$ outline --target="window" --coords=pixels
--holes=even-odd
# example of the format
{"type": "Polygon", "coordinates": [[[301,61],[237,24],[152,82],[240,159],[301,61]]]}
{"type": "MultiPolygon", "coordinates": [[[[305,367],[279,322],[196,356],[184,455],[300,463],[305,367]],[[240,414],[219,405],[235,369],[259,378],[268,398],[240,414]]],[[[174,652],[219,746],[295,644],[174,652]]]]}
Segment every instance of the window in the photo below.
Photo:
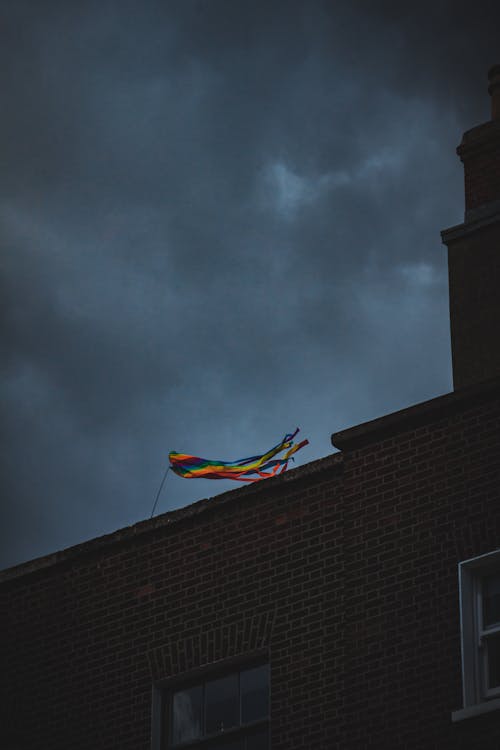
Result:
{"type": "Polygon", "coordinates": [[[491,710],[500,706],[500,551],[496,551],[464,562],[459,565],[461,616],[463,703],[465,709],[489,703],[484,710],[491,710]]]}
{"type": "Polygon", "coordinates": [[[247,668],[225,671],[203,679],[180,684],[162,693],[162,708],[163,722],[161,745],[162,750],[195,750],[267,750],[269,746],[269,664],[258,664],[247,668]]]}

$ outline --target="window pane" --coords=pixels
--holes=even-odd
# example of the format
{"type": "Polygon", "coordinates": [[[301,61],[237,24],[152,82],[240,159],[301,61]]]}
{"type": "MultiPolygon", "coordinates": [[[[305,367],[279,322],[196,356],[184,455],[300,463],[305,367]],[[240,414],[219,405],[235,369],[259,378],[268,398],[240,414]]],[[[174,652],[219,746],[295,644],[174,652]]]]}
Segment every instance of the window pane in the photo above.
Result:
{"type": "Polygon", "coordinates": [[[268,740],[269,731],[267,727],[259,730],[251,735],[248,736],[246,745],[245,750],[268,750],[269,746],[269,738],[268,740]]]}
{"type": "Polygon", "coordinates": [[[216,680],[206,682],[205,687],[205,696],[206,717],[205,732],[208,734],[225,731],[230,728],[239,725],[239,697],[238,674],[233,674],[216,680]]]}
{"type": "Polygon", "coordinates": [[[172,704],[172,740],[173,744],[201,737],[202,720],[202,686],[196,686],[189,689],[174,692],[172,704]]]}
{"type": "Polygon", "coordinates": [[[488,679],[488,688],[490,689],[500,687],[500,636],[490,636],[486,639],[487,651],[488,679]]]}
{"type": "Polygon", "coordinates": [[[499,573],[483,577],[483,622],[485,627],[500,622],[500,575],[499,573]]]}
{"type": "Polygon", "coordinates": [[[269,665],[263,665],[259,667],[247,670],[241,672],[241,693],[242,723],[248,723],[260,719],[268,717],[269,711],[269,665]]]}

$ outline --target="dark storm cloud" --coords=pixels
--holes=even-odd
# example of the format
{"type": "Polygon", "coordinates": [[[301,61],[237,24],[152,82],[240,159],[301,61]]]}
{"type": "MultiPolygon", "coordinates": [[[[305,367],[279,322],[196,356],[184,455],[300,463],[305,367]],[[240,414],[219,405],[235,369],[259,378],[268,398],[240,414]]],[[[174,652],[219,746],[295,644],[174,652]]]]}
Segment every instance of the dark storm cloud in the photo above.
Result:
{"type": "MultiPolygon", "coordinates": [[[[298,423],[312,444],[300,461],[328,454],[330,432],[450,389],[446,265],[438,230],[460,221],[463,202],[461,168],[453,151],[463,131],[488,118],[486,70],[496,59],[498,12],[485,3],[476,7],[474,24],[456,2],[403,7],[402,3],[213,2],[4,3],[0,48],[3,107],[0,135],[4,148],[0,181],[4,421],[2,564],[11,564],[114,529],[148,515],[170,448],[229,458],[265,449],[298,423]]],[[[227,487],[170,478],[160,507],[175,507],[227,487]]]]}

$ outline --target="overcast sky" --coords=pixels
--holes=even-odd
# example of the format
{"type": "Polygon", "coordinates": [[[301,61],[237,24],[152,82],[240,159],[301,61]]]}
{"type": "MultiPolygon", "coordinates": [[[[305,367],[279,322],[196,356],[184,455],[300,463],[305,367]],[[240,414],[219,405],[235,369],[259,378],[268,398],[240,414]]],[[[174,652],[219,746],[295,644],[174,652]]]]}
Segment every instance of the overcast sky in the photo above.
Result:
{"type": "MultiPolygon", "coordinates": [[[[0,4],[1,119],[0,199],[3,431],[0,566],[7,566],[60,549],[148,517],[171,450],[227,460],[265,451],[298,425],[311,443],[297,455],[296,465],[331,453],[330,433],[451,390],[446,253],[438,232],[463,220],[463,169],[454,151],[464,131],[488,119],[487,68],[500,60],[496,3],[439,1],[429,3],[266,0],[148,1],[4,0],[0,4]]],[[[169,476],[157,510],[163,512],[240,485],[169,476]]]]}

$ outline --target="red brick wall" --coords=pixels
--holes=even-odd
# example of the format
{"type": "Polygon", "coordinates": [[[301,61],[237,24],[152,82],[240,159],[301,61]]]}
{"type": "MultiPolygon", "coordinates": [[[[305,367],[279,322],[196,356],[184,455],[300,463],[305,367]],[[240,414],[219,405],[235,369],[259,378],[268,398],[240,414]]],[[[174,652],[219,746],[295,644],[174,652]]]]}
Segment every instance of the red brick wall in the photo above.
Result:
{"type": "Polygon", "coordinates": [[[485,123],[472,129],[464,134],[462,142],[457,151],[464,165],[465,205],[467,210],[476,208],[480,206],[500,199],[500,120],[485,123]]]}
{"type": "Polygon", "coordinates": [[[498,293],[500,286],[500,221],[449,242],[448,253],[451,335],[452,347],[454,388],[458,389],[500,375],[500,348],[498,344],[500,336],[500,309],[498,293]]]}
{"type": "Polygon", "coordinates": [[[450,712],[461,707],[460,651],[457,566],[458,562],[500,547],[500,412],[498,399],[347,454],[345,458],[345,587],[353,595],[346,595],[345,620],[346,650],[345,685],[348,707],[350,748],[425,748],[483,750],[500,747],[500,715],[472,719],[451,725],[450,712]]]}
{"type": "Polygon", "coordinates": [[[150,748],[151,682],[236,656],[267,651],[271,666],[272,750],[390,748],[487,750],[500,747],[500,718],[496,713],[452,725],[450,712],[461,705],[457,564],[460,560],[500,547],[500,398],[495,396],[468,406],[464,401],[427,424],[343,453],[343,459],[327,459],[292,475],[237,491],[183,513],[156,519],[108,544],[88,543],[56,564],[4,582],[1,587],[3,618],[3,748],[24,749],[150,748]]]}

